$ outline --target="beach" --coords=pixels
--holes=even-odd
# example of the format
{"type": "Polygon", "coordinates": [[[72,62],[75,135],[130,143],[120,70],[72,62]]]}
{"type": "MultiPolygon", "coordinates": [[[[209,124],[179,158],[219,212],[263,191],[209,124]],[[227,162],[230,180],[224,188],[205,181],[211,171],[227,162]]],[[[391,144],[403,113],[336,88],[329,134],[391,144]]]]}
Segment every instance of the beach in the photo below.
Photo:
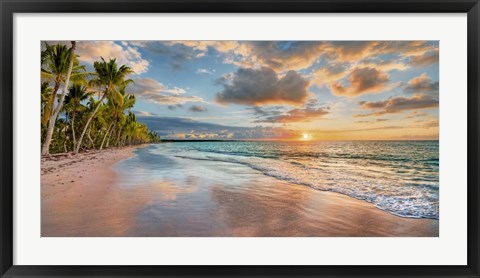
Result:
{"type": "Polygon", "coordinates": [[[398,216],[378,208],[373,204],[338,193],[324,191],[278,179],[241,164],[221,161],[195,160],[154,152],[163,147],[163,144],[88,152],[76,155],[55,156],[42,160],[42,237],[82,236],[147,236],[151,237],[170,236],[195,237],[210,236],[270,236],[274,237],[293,236],[352,237],[397,236],[407,237],[428,236],[438,236],[439,221],[435,219],[418,219],[398,216]]]}
{"type": "Polygon", "coordinates": [[[115,189],[114,186],[117,175],[111,166],[117,162],[133,156],[133,151],[138,147],[126,147],[97,151],[89,151],[84,153],[55,155],[47,158],[42,158],[41,181],[41,196],[42,236],[79,236],[104,235],[119,236],[125,234],[119,228],[118,224],[127,221],[127,210],[122,209],[119,215],[116,206],[121,205],[120,191],[115,189]],[[115,226],[116,230],[109,227],[115,226]]]}

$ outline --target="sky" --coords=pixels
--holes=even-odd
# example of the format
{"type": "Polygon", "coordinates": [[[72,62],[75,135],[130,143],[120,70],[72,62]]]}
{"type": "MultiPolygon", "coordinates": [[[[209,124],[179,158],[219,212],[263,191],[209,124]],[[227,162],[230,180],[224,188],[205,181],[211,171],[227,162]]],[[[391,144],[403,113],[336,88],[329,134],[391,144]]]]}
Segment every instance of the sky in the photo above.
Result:
{"type": "Polygon", "coordinates": [[[260,140],[438,140],[439,128],[439,41],[78,41],[76,51],[80,61],[91,70],[93,62],[103,58],[116,58],[118,63],[130,66],[136,72],[129,77],[135,81],[127,88],[128,92],[136,95],[137,102],[134,108],[137,118],[159,132],[162,138],[179,139],[237,139],[260,140]]]}

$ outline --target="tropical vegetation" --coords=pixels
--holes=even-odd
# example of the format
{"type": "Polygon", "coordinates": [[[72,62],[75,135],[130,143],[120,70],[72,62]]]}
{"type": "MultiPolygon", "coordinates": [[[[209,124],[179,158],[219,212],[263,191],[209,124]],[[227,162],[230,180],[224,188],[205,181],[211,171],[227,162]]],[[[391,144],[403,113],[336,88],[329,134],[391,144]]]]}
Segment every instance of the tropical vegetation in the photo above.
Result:
{"type": "Polygon", "coordinates": [[[41,88],[41,125],[42,155],[48,155],[54,153],[72,152],[77,153],[85,150],[106,148],[159,142],[160,138],[156,132],[149,130],[145,124],[138,122],[135,115],[132,111],[136,101],[134,95],[128,93],[128,84],[134,82],[127,77],[134,73],[131,68],[126,65],[118,65],[115,59],[105,60],[102,56],[93,65],[94,72],[88,72],[86,66],[80,64],[75,54],[76,42],[72,40],[71,47],[61,44],[45,44],[41,54],[41,75],[42,79],[41,88]]]}

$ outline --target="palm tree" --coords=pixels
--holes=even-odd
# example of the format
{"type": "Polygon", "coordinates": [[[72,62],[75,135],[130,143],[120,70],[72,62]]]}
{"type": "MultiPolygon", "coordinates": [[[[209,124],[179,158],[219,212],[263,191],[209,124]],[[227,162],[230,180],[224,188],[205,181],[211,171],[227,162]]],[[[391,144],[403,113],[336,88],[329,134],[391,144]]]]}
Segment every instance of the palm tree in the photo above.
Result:
{"type": "MultiPolygon", "coordinates": [[[[127,115],[125,114],[125,110],[128,110],[128,113],[131,113],[131,109],[134,105],[136,101],[135,97],[136,96],[132,95],[125,94],[123,104],[124,105],[120,108],[124,110],[122,112],[117,114],[116,121],[116,126],[114,126],[116,134],[116,140],[115,142],[116,146],[120,146],[120,139],[124,131],[124,127],[127,121],[127,115]]],[[[107,143],[107,148],[108,146],[108,141],[107,143]]]]}
{"type": "Polygon", "coordinates": [[[79,84],[73,84],[69,90],[69,94],[65,98],[64,105],[64,109],[68,115],[70,114],[71,121],[71,125],[73,144],[73,150],[76,146],[76,141],[75,122],[77,113],[84,112],[87,108],[80,103],[85,100],[89,97],[90,93],[87,91],[87,87],[83,86],[79,84]]]}
{"type": "MultiPolygon", "coordinates": [[[[41,70],[41,76],[43,80],[47,80],[46,83],[53,82],[53,93],[49,97],[42,116],[42,123],[46,125],[54,110],[55,100],[58,91],[62,83],[64,83],[69,69],[69,62],[71,49],[67,48],[67,46],[62,44],[50,45],[45,42],[45,49],[41,54],[42,67],[41,70]]],[[[70,78],[73,83],[86,84],[87,82],[85,78],[88,74],[85,70],[85,66],[80,66],[76,57],[74,57],[73,66],[70,78]]]]}
{"type": "Polygon", "coordinates": [[[131,112],[129,112],[126,122],[124,130],[124,144],[129,145],[133,142],[133,138],[134,138],[138,128],[135,114],[131,112]]]}
{"type": "Polygon", "coordinates": [[[125,87],[122,87],[118,92],[114,92],[108,97],[107,108],[108,113],[110,117],[110,124],[108,127],[101,144],[100,149],[101,151],[106,141],[106,147],[108,147],[110,140],[111,135],[114,133],[116,125],[120,123],[122,126],[125,121],[126,115],[125,117],[124,111],[133,107],[135,103],[135,96],[131,95],[125,93],[125,87]],[[108,141],[106,139],[108,135],[108,141]]]}
{"type": "Polygon", "coordinates": [[[44,143],[42,145],[41,155],[48,155],[56,120],[62,108],[65,96],[68,90],[70,79],[84,79],[86,73],[79,70],[85,70],[85,67],[78,66],[78,62],[75,56],[76,41],[71,41],[71,48],[66,50],[66,46],[59,44],[52,46],[46,45],[46,50],[42,52],[41,58],[43,62],[41,63],[47,67],[42,68],[42,77],[54,78],[54,89],[44,112],[49,119],[44,143]],[[59,98],[57,106],[55,109],[55,100],[56,94],[62,82],[64,82],[64,88],[62,93],[59,98]],[[74,73],[73,78],[72,77],[72,72],[74,73]]]}
{"type": "MultiPolygon", "coordinates": [[[[90,82],[90,86],[91,85],[98,88],[103,92],[99,102],[102,103],[106,97],[116,91],[120,87],[126,87],[129,83],[134,82],[130,79],[126,79],[126,76],[133,73],[130,67],[123,65],[117,68],[116,59],[111,59],[107,63],[102,56],[101,61],[94,62],[95,76],[90,82]]],[[[95,109],[88,118],[81,135],[78,141],[77,145],[75,149],[75,153],[78,153],[82,144],[83,138],[98,110],[100,106],[99,104],[95,109]]]]}

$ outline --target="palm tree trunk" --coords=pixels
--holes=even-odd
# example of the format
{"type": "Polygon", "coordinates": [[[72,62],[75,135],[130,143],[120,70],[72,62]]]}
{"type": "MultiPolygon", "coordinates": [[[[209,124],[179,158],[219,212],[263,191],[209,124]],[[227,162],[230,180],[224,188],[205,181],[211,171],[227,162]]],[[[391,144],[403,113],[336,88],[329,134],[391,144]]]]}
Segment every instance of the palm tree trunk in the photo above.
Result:
{"type": "Polygon", "coordinates": [[[64,142],[63,146],[64,148],[64,152],[66,153],[68,152],[67,145],[67,141],[66,128],[64,128],[63,132],[64,138],[64,142]]]}
{"type": "Polygon", "coordinates": [[[107,89],[102,96],[96,108],[95,109],[89,117],[83,130],[80,137],[79,137],[76,148],[75,149],[75,153],[78,153],[84,137],[85,133],[89,126],[99,109],[108,93],[108,89],[107,89]]]}
{"type": "Polygon", "coordinates": [[[71,118],[72,137],[73,139],[73,150],[75,150],[76,144],[76,137],[74,124],[75,124],[76,107],[76,104],[74,107],[73,114],[71,118]]]}
{"type": "Polygon", "coordinates": [[[45,141],[42,146],[41,155],[49,155],[49,150],[52,138],[54,126],[57,119],[58,115],[62,108],[65,96],[68,91],[68,88],[71,74],[73,67],[73,62],[74,62],[76,42],[71,40],[71,46],[72,44],[69,60],[69,66],[65,82],[64,88],[59,100],[57,107],[52,115],[49,120],[48,125],[45,141]]]}
{"type": "Polygon", "coordinates": [[[101,145],[99,149],[100,150],[102,150],[107,137],[110,132],[111,127],[112,129],[113,123],[114,122],[112,122],[107,129],[102,141],[101,145]]]}
{"type": "Polygon", "coordinates": [[[93,149],[95,149],[95,146],[94,141],[91,137],[91,127],[90,125],[87,135],[88,139],[89,139],[93,149]]]}
{"type": "Polygon", "coordinates": [[[116,146],[119,147],[120,145],[120,139],[121,133],[122,135],[121,129],[117,131],[117,133],[116,146]]]}
{"type": "Polygon", "coordinates": [[[115,124],[116,126],[117,121],[114,121],[113,125],[107,140],[106,143],[106,148],[110,147],[109,146],[110,141],[113,133],[114,133],[115,129],[115,124]]]}

